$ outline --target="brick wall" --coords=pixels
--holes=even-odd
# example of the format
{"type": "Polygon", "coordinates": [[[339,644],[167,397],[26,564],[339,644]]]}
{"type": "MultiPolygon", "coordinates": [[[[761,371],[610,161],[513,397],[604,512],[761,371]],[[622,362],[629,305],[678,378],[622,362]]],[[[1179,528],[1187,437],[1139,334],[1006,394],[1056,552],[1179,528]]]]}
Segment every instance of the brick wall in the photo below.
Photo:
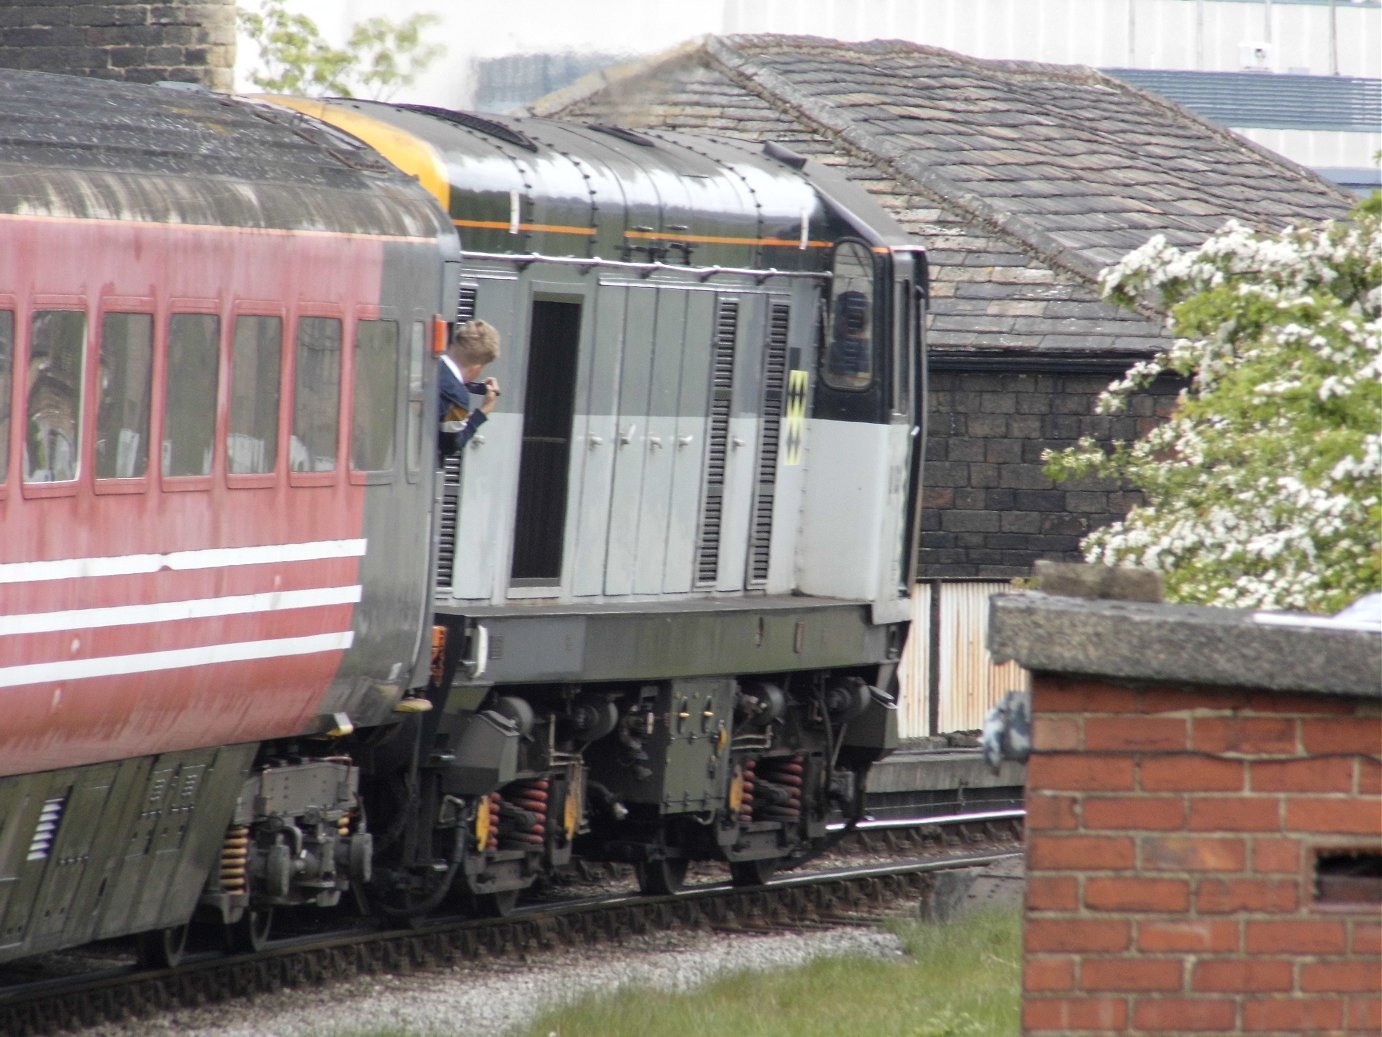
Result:
{"type": "Polygon", "coordinates": [[[1382,1027],[1382,918],[1377,904],[1351,909],[1316,902],[1316,852],[1382,844],[1382,742],[1377,709],[1358,700],[1171,688],[1131,689],[1103,683],[1043,677],[1034,685],[1034,753],[1028,765],[1028,865],[1024,1029],[1028,1034],[1096,1031],[1364,1032],[1382,1027]]]}
{"type": "Polygon", "coordinates": [[[1201,1033],[1376,1033],[1382,1030],[1382,665],[1382,633],[1375,626],[1341,629],[1316,620],[1264,623],[1252,613],[1124,602],[1086,602],[1034,594],[996,599],[989,640],[995,654],[1033,668],[1033,748],[1027,770],[1027,869],[1023,1028],[1025,1035],[1201,1033]],[[1339,870],[1363,873],[1339,883],[1339,870]]]}
{"type": "Polygon", "coordinates": [[[1170,413],[1178,387],[1161,381],[1131,399],[1127,412],[1116,417],[1094,414],[1095,398],[1116,378],[1115,374],[1035,373],[943,369],[931,372],[919,578],[985,577],[1004,578],[1027,575],[1037,559],[1077,560],[1079,542],[1087,533],[1124,515],[1138,497],[1110,480],[1089,477],[1056,483],[1043,473],[1042,452],[1067,448],[1086,435],[1102,442],[1139,438],[1170,413]]]}
{"type": "Polygon", "coordinates": [[[202,84],[220,92],[232,89],[236,4],[231,0],[156,3],[109,0],[102,2],[25,2],[0,5],[0,67],[34,70],[144,83],[167,80],[202,84]]]}

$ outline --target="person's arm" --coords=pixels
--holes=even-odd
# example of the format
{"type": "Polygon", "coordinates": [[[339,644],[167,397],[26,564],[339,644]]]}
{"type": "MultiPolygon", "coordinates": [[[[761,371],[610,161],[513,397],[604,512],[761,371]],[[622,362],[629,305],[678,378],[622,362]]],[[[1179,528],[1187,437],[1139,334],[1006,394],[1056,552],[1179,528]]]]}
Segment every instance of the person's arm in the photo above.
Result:
{"type": "Polygon", "coordinates": [[[454,451],[459,451],[467,445],[479,427],[486,421],[488,416],[485,411],[478,409],[471,411],[455,435],[454,446],[454,451]]]}
{"type": "Polygon", "coordinates": [[[478,429],[488,419],[488,415],[493,409],[500,394],[499,385],[495,377],[485,379],[486,395],[480,406],[471,411],[456,435],[455,450],[459,451],[465,447],[478,429]]]}

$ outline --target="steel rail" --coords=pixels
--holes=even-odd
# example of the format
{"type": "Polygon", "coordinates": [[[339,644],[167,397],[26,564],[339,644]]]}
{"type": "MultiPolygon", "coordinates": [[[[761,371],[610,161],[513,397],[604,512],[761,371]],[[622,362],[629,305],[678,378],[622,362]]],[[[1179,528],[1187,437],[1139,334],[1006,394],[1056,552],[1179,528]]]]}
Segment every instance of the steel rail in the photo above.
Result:
{"type": "Polygon", "coordinates": [[[1025,809],[1014,808],[974,813],[941,815],[913,818],[885,819],[870,819],[851,824],[847,822],[835,822],[827,825],[828,831],[870,831],[884,829],[919,828],[930,826],[976,823],[988,821],[1007,821],[1025,819],[1025,809]]]}

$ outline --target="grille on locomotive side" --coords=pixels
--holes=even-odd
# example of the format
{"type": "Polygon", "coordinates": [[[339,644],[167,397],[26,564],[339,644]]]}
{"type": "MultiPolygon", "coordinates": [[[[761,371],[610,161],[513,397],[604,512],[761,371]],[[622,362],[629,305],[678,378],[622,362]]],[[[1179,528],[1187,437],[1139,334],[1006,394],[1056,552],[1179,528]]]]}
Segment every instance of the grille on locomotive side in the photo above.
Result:
{"type": "Polygon", "coordinates": [[[750,534],[748,585],[752,587],[766,585],[770,558],[776,475],[785,401],[787,353],[790,307],[776,303],[771,309],[764,372],[764,387],[761,414],[761,428],[755,485],[754,511],[750,534]]]}
{"type": "Polygon", "coordinates": [[[717,307],[712,375],[710,421],[701,526],[697,548],[696,582],[698,587],[713,586],[717,578],[724,488],[730,423],[739,304],[735,299],[720,299],[717,307]]]}
{"type": "MultiPolygon", "coordinates": [[[[453,577],[460,494],[461,470],[461,457],[457,455],[443,459],[442,467],[441,505],[438,526],[438,547],[436,573],[434,589],[437,596],[443,598],[450,596],[453,577]]],[[[478,287],[462,284],[458,292],[456,320],[459,325],[474,319],[478,287]]]]}

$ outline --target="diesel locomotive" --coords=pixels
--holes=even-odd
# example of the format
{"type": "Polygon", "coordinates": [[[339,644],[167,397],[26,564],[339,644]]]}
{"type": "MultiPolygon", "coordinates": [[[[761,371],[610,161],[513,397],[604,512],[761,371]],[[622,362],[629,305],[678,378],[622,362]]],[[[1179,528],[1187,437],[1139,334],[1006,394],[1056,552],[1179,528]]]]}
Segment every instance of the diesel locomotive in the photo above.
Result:
{"type": "Polygon", "coordinates": [[[786,148],[377,102],[252,98],[0,70],[0,962],[99,939],[135,936],[147,961],[176,964],[192,934],[258,949],[283,908],[373,912],[398,921],[445,909],[505,913],[527,887],[560,878],[577,860],[631,863],[645,892],[674,891],[692,860],[724,860],[734,882],[755,884],[826,845],[832,830],[861,815],[867,769],[896,743],[895,671],[906,634],[922,453],[924,256],[857,185],[786,148]],[[501,330],[503,400],[459,457],[437,455],[436,355],[456,324],[480,317],[501,330]]]}

